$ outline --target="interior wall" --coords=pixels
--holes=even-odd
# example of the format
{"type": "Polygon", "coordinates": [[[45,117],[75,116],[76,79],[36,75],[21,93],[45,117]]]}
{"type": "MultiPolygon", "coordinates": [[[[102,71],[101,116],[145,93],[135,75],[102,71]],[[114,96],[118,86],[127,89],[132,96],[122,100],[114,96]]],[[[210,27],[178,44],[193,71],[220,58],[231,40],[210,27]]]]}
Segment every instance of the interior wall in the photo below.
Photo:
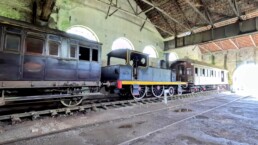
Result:
{"type": "Polygon", "coordinates": [[[184,47],[181,48],[171,49],[165,52],[168,53],[173,52],[177,54],[179,59],[188,58],[196,60],[202,60],[202,55],[198,46],[196,45],[193,45],[184,47]]]}
{"type": "MultiPolygon", "coordinates": [[[[163,39],[152,24],[146,22],[141,32],[140,29],[144,22],[145,21],[119,11],[116,12],[111,16],[106,19],[106,17],[109,6],[100,2],[96,0],[57,0],[56,5],[53,10],[51,16],[49,20],[49,27],[65,31],[70,27],[76,25],[81,25],[89,28],[94,31],[103,45],[102,50],[102,55],[103,65],[106,65],[106,54],[111,51],[111,48],[113,41],[120,37],[125,37],[129,39],[134,46],[135,50],[142,52],[145,46],[150,45],[154,46],[156,49],[160,58],[156,59],[151,59],[150,64],[156,65],[158,60],[163,59],[163,52],[164,46],[163,39]]],[[[0,0],[0,16],[2,16],[31,23],[32,19],[32,6],[33,0],[0,0]]],[[[132,9],[127,1],[118,0],[118,6],[129,11],[133,13],[132,9]]],[[[111,6],[110,13],[114,12],[116,9],[111,6]]],[[[143,14],[140,15],[143,19],[147,17],[143,14]]],[[[107,2],[105,3],[110,3],[110,0],[101,0],[107,2]]],[[[137,4],[132,1],[131,2],[134,7],[137,4]]],[[[37,12],[40,14],[40,11],[37,12]]]]}
{"type": "MultiPolygon", "coordinates": [[[[76,1],[68,0],[57,0],[56,6],[59,9],[51,14],[51,20],[50,27],[59,29],[65,31],[70,27],[76,25],[80,25],[85,26],[89,28],[94,31],[103,45],[102,50],[102,65],[106,65],[106,54],[111,51],[113,41],[120,37],[125,37],[131,41],[134,46],[135,50],[142,52],[145,46],[150,45],[154,46],[156,49],[160,58],[156,59],[151,59],[150,64],[158,64],[156,63],[159,59],[163,59],[163,52],[164,46],[163,39],[157,31],[151,24],[147,23],[145,25],[141,32],[140,29],[144,21],[131,16],[127,14],[123,13],[119,11],[115,12],[112,16],[106,18],[107,13],[108,9],[108,5],[102,3],[98,1],[86,0],[74,0],[76,1]]],[[[118,5],[128,10],[129,11],[133,11],[127,1],[119,1],[118,5]]],[[[111,7],[110,12],[111,13],[116,9],[111,7]]],[[[142,18],[146,17],[145,15],[141,15],[142,18]]],[[[136,5],[134,2],[132,5],[136,5]]]]}

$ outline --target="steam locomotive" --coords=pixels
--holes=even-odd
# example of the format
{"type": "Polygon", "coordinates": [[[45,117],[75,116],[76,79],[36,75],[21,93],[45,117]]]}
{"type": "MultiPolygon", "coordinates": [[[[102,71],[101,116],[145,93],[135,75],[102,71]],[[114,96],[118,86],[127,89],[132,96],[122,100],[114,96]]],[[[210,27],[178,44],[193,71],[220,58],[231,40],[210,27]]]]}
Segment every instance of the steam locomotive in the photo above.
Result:
{"type": "Polygon", "coordinates": [[[164,94],[164,90],[168,89],[170,95],[189,91],[192,92],[203,91],[209,89],[214,89],[221,85],[227,85],[227,71],[223,69],[218,68],[188,60],[179,60],[174,62],[168,67],[161,67],[157,68],[148,66],[149,60],[148,55],[143,53],[126,49],[115,50],[108,53],[108,65],[101,68],[101,43],[88,40],[82,37],[55,30],[42,27],[33,26],[30,24],[1,17],[0,22],[0,106],[13,102],[20,101],[31,101],[49,99],[60,100],[64,106],[78,106],[87,95],[100,95],[99,90],[102,85],[111,93],[116,93],[123,97],[132,96],[136,99],[140,99],[146,96],[151,96],[160,97],[164,94]],[[124,64],[112,65],[114,59],[120,59],[124,64]]]}

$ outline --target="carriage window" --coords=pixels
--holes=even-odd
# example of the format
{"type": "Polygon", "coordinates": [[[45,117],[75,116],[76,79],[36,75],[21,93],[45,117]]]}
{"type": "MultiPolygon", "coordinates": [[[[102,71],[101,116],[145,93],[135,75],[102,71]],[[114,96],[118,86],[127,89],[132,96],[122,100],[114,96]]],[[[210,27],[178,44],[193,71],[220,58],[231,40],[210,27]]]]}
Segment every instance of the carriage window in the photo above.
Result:
{"type": "Polygon", "coordinates": [[[75,45],[70,45],[70,51],[69,55],[70,53],[70,58],[76,58],[76,50],[77,46],[75,45]]]}
{"type": "Polygon", "coordinates": [[[7,34],[6,37],[5,46],[5,50],[15,51],[19,51],[20,43],[20,38],[21,40],[20,36],[16,35],[7,34]]]}
{"type": "Polygon", "coordinates": [[[195,74],[198,75],[198,68],[195,68],[195,74]]]}
{"type": "Polygon", "coordinates": [[[80,56],[79,54],[79,60],[83,60],[88,61],[90,60],[90,49],[89,48],[81,47],[79,48],[79,52],[80,56]]]}
{"type": "Polygon", "coordinates": [[[44,41],[40,39],[32,38],[26,38],[26,53],[41,54],[43,53],[43,47],[44,41]]]}
{"type": "Polygon", "coordinates": [[[203,72],[203,76],[205,76],[205,70],[204,68],[202,74],[203,72]]]}
{"type": "Polygon", "coordinates": [[[49,41],[49,55],[55,56],[59,56],[59,52],[60,44],[57,42],[53,41],[49,41]]]}
{"type": "Polygon", "coordinates": [[[191,70],[191,68],[187,68],[187,75],[192,75],[191,70]]]}
{"type": "Polygon", "coordinates": [[[92,49],[92,61],[98,61],[98,50],[94,49],[92,49]]]}

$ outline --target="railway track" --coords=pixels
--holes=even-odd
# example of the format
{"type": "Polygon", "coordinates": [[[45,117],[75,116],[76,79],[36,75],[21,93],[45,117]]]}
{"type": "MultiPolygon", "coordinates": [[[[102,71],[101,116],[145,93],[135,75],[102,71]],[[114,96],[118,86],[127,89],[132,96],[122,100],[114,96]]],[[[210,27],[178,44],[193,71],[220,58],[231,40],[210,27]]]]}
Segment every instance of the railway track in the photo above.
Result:
{"type": "MultiPolygon", "coordinates": [[[[120,118],[117,118],[105,121],[99,122],[96,124],[89,124],[76,126],[60,130],[54,131],[51,132],[46,134],[42,134],[31,136],[26,137],[12,140],[2,142],[1,144],[6,144],[13,143],[21,141],[28,140],[36,138],[50,135],[78,129],[85,127],[90,127],[103,125],[107,124],[111,122],[113,123],[118,121],[119,122],[128,119],[140,116],[146,115],[164,110],[169,109],[175,108],[182,107],[186,105],[193,104],[217,98],[217,96],[211,96],[209,95],[214,95],[218,94],[217,91],[210,91],[208,92],[204,92],[193,94],[186,94],[179,96],[179,95],[171,97],[168,97],[168,101],[172,101],[177,99],[181,99],[194,97],[201,96],[205,97],[204,99],[199,99],[194,101],[177,104],[178,105],[168,107],[166,106],[159,109],[152,110],[146,111],[140,113],[134,114],[120,118]],[[207,98],[204,96],[209,96],[207,98]]],[[[185,118],[175,123],[176,124],[184,121],[185,120],[190,119],[195,116],[200,115],[198,114],[193,116],[185,118]]],[[[162,99],[153,98],[154,100],[158,100],[156,101],[147,101],[145,104],[152,102],[154,103],[157,102],[157,103],[162,101],[162,99]]],[[[136,140],[138,140],[138,138],[134,138],[134,139],[123,142],[120,144],[127,144],[128,142],[132,142],[136,140]]],[[[210,111],[223,106],[224,104],[218,106],[208,110],[209,111],[210,111]]],[[[222,98],[227,96],[229,95],[220,95],[219,98],[222,98]]],[[[104,108],[100,106],[96,106],[97,109],[102,109],[104,108]]],[[[141,137],[143,138],[148,136],[149,134],[148,135],[140,136],[139,140],[141,137]]],[[[144,100],[150,100],[149,97],[148,99],[144,99],[141,101],[139,102],[144,102],[144,100]]],[[[229,102],[231,103],[235,101],[239,100],[238,98],[237,100],[231,101],[229,102]]],[[[155,133],[159,131],[160,130],[156,131],[151,132],[151,133],[155,133]]],[[[75,108],[77,108],[77,110],[78,112],[78,108],[76,107],[74,107],[74,110],[76,110],[75,108]]],[[[128,105],[124,103],[124,107],[128,105]]],[[[93,108],[87,108],[91,110],[93,108]]],[[[203,112],[201,113],[206,113],[207,111],[203,112]]],[[[128,101],[132,101],[134,100],[130,100],[128,101]]],[[[112,108],[114,107],[110,107],[110,109],[112,108]]],[[[85,107],[85,111],[87,112],[85,107]]],[[[63,113],[65,112],[61,112],[59,113],[63,113]]],[[[225,103],[228,104],[230,104],[229,103],[225,103]]],[[[118,106],[121,107],[123,106],[118,106]]]]}
{"type": "MultiPolygon", "coordinates": [[[[75,112],[81,112],[83,113],[91,111],[106,110],[108,109],[122,107],[131,106],[135,104],[145,104],[162,102],[164,98],[144,98],[144,99],[136,101],[137,100],[126,100],[118,101],[115,99],[91,100],[93,101],[87,100],[87,102],[83,102],[82,105],[73,107],[54,108],[41,110],[32,111],[28,111],[20,113],[12,113],[0,116],[0,121],[11,121],[12,125],[18,122],[20,122],[25,118],[29,118],[33,120],[45,115],[54,117],[59,115],[57,114],[63,114],[72,115],[74,111],[75,112]]],[[[169,101],[173,100],[186,98],[199,96],[200,95],[207,95],[215,93],[217,93],[217,91],[208,91],[206,92],[202,92],[191,94],[187,94],[170,96],[166,99],[169,101]]]]}

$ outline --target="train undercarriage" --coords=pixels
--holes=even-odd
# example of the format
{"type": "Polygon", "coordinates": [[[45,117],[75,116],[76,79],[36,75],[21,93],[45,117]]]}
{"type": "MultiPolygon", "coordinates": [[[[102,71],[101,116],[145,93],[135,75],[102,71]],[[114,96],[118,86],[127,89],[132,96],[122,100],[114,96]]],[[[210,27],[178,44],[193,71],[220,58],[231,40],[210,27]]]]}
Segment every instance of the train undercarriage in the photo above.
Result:
{"type": "Polygon", "coordinates": [[[77,81],[71,82],[55,82],[51,81],[47,82],[44,81],[40,82],[25,82],[24,80],[23,84],[20,82],[1,82],[2,86],[0,89],[0,95],[1,93],[0,102],[0,106],[10,103],[15,102],[35,101],[48,100],[53,100],[60,101],[62,105],[69,107],[76,106],[80,104],[83,100],[90,96],[100,95],[99,90],[99,83],[97,82],[75,82],[77,81]]]}

